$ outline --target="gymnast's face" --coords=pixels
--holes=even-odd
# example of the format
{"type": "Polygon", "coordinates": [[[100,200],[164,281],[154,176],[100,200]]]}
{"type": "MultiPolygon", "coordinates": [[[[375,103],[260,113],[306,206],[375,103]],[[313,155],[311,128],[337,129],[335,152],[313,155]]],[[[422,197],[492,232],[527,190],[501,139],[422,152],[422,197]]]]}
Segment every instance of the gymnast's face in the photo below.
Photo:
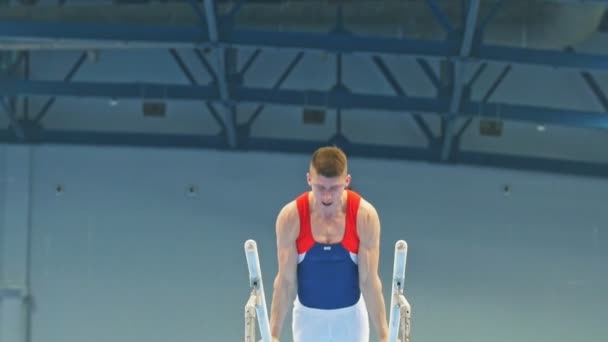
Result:
{"type": "Polygon", "coordinates": [[[338,208],[341,202],[340,200],[345,190],[350,183],[351,177],[345,171],[343,175],[335,177],[327,177],[320,175],[312,168],[307,174],[307,181],[312,190],[313,196],[316,204],[323,209],[338,208]]]}

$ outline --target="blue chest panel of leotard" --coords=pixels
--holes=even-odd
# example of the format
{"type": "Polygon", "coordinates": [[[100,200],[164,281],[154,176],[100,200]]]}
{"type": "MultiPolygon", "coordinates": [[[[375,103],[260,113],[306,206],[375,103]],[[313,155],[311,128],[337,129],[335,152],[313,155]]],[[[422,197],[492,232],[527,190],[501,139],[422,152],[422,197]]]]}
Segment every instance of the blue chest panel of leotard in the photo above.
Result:
{"type": "Polygon", "coordinates": [[[306,253],[304,258],[298,265],[297,271],[298,279],[298,299],[304,306],[321,309],[334,309],[346,307],[356,304],[360,297],[360,290],[358,276],[358,266],[351,258],[350,252],[341,244],[322,244],[316,243],[306,253]]]}

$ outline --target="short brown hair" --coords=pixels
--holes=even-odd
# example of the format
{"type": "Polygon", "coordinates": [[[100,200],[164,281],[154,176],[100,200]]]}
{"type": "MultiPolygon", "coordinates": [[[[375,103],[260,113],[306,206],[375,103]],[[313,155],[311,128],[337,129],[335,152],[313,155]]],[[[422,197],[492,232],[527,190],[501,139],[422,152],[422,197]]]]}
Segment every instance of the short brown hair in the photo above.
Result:
{"type": "Polygon", "coordinates": [[[342,175],[346,172],[347,166],[347,158],[344,152],[339,148],[335,146],[328,146],[326,147],[321,147],[314,152],[311,159],[311,167],[320,175],[327,177],[334,177],[342,175]]]}

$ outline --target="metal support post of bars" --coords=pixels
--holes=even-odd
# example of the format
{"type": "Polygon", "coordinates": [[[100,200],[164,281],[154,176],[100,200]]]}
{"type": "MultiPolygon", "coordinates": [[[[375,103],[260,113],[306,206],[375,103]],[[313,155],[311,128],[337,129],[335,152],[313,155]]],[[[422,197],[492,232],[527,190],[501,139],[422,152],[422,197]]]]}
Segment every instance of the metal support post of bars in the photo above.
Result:
{"type": "Polygon", "coordinates": [[[261,342],[271,342],[270,328],[264,291],[262,275],[257,247],[257,243],[250,239],[245,242],[244,248],[248,267],[250,288],[251,288],[250,296],[245,307],[245,342],[256,342],[256,323],[258,324],[260,332],[262,338],[261,342]]]}
{"type": "Polygon", "coordinates": [[[256,289],[253,289],[250,294],[250,296],[246,304],[245,309],[245,342],[257,342],[256,337],[257,339],[257,329],[256,318],[257,320],[256,311],[256,306],[257,300],[256,289]]]}
{"type": "Polygon", "coordinates": [[[391,299],[390,303],[389,330],[388,342],[410,342],[411,320],[411,307],[404,294],[405,272],[407,258],[408,246],[405,240],[398,240],[395,245],[391,299]]]}

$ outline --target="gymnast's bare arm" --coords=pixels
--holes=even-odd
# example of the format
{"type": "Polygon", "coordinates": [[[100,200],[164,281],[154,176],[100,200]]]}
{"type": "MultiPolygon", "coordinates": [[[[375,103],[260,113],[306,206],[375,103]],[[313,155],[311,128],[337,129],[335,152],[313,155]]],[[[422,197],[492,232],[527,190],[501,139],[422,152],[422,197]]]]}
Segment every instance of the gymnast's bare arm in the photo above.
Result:
{"type": "Polygon", "coordinates": [[[385,302],[383,297],[381,281],[378,274],[378,270],[380,245],[380,221],[376,210],[370,203],[362,199],[358,213],[357,226],[360,241],[358,254],[359,276],[360,285],[365,302],[367,306],[369,315],[375,327],[381,342],[387,341],[388,337],[388,325],[386,317],[386,313],[385,302]]]}
{"type": "Polygon", "coordinates": [[[270,328],[273,341],[278,341],[287,311],[295,298],[296,291],[297,257],[296,240],[299,233],[299,218],[296,203],[293,201],[281,209],[276,220],[277,251],[278,257],[278,273],[274,281],[274,288],[271,309],[270,328]]]}

